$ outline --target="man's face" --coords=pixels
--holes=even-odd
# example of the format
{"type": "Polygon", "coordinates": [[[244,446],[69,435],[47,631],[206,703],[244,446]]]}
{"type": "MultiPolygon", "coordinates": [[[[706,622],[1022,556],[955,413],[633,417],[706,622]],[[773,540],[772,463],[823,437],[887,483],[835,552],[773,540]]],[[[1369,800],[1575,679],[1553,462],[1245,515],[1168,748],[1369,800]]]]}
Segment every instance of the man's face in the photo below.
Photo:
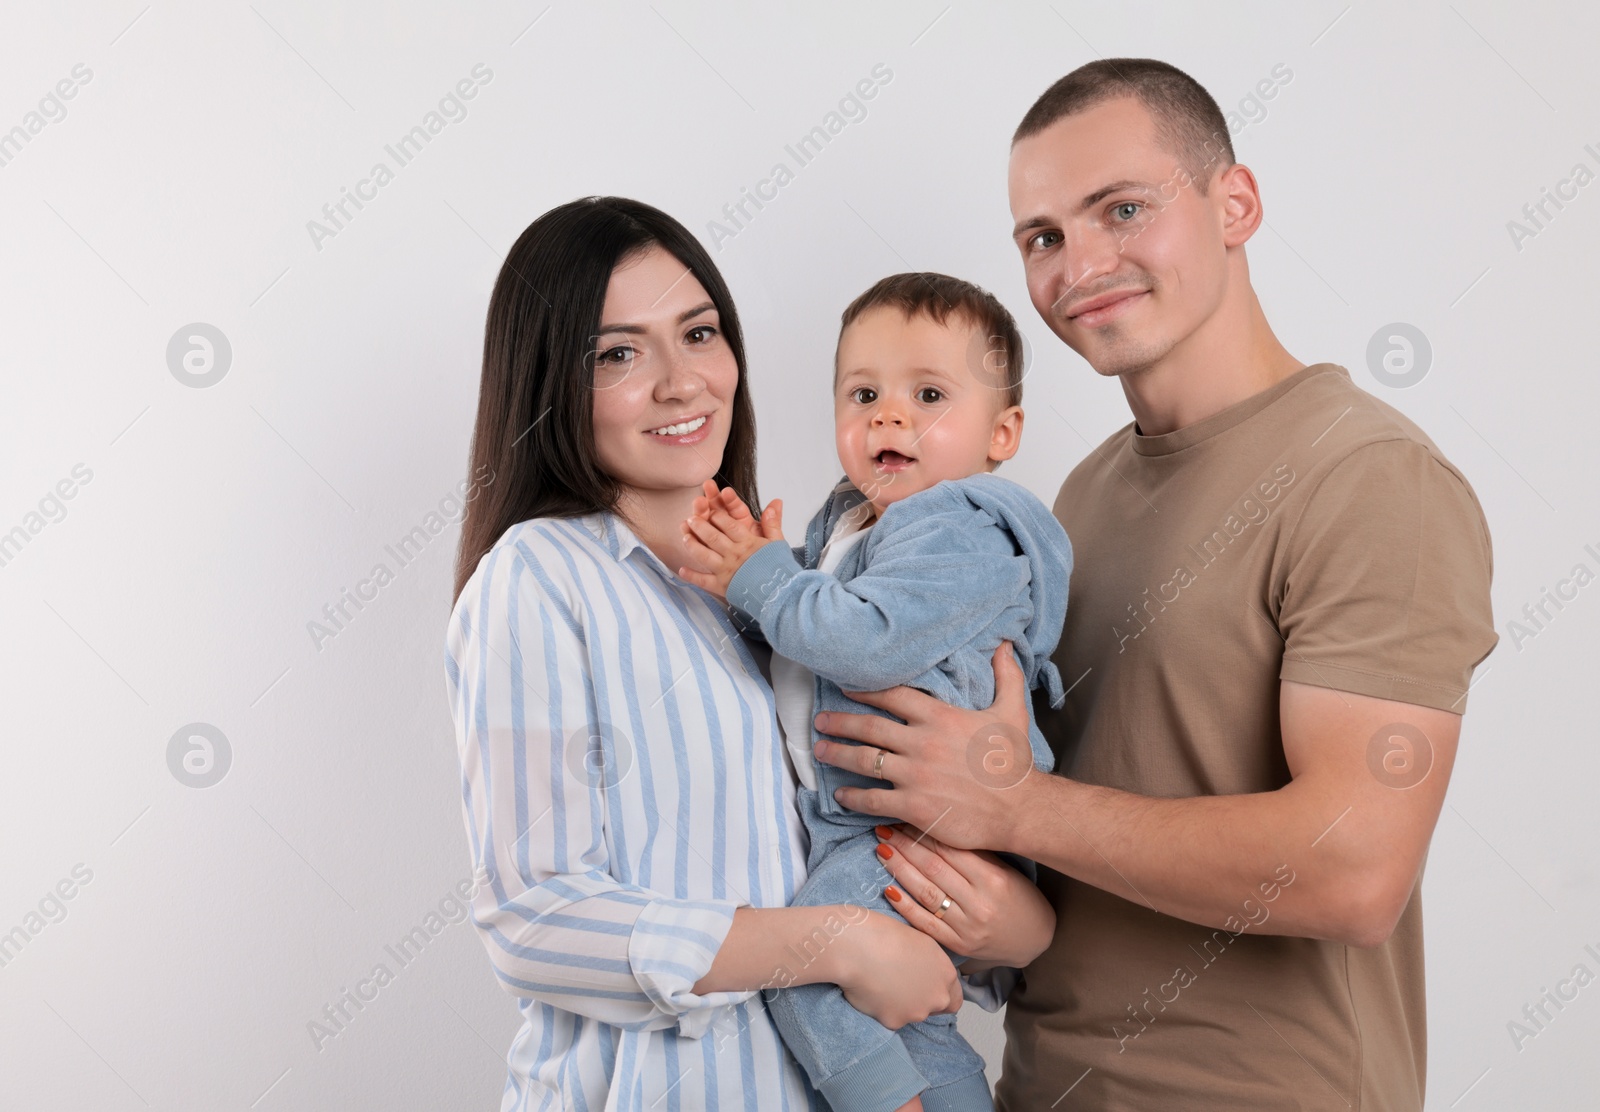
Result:
{"type": "MultiPolygon", "coordinates": [[[[1017,244],[1024,262],[1031,301],[1052,330],[1103,375],[1126,375],[1152,368],[1217,310],[1227,286],[1227,252],[1223,239],[1225,191],[1214,186],[1204,197],[1176,154],[1160,145],[1148,110],[1134,97],[1121,97],[1064,118],[1012,147],[1008,184],[1017,244]]],[[[1214,161],[1206,170],[1214,182],[1218,165],[1214,161]]]]}

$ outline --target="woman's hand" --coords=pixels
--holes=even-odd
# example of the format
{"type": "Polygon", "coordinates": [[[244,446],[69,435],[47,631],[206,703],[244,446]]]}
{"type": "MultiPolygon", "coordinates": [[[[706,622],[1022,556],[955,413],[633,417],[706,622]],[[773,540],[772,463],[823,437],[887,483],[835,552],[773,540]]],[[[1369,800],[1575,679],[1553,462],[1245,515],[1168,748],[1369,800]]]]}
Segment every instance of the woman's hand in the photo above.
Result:
{"type": "Polygon", "coordinates": [[[895,883],[885,893],[911,925],[952,951],[988,965],[1024,967],[1045,950],[1053,936],[1056,919],[1054,909],[1032,881],[990,852],[955,849],[910,826],[875,827],[880,839],[878,856],[895,883]],[[946,897],[951,904],[941,917],[935,914],[946,897]]]}
{"type": "Polygon", "coordinates": [[[956,968],[931,937],[884,914],[858,907],[842,906],[837,911],[849,924],[831,944],[837,948],[834,979],[851,1005],[891,1030],[928,1019],[929,1015],[958,1012],[963,999],[956,968]]]}

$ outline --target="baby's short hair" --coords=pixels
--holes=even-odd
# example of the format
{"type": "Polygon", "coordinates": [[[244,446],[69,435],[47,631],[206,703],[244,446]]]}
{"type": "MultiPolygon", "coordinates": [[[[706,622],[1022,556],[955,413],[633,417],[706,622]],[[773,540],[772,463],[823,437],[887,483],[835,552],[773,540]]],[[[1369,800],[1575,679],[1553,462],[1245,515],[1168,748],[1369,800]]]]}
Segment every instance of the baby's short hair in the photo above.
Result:
{"type": "MultiPolygon", "coordinates": [[[[1002,408],[1021,404],[1024,354],[1021,336],[1013,316],[993,294],[970,282],[936,272],[906,272],[885,277],[856,298],[842,313],[840,334],[868,310],[886,306],[899,308],[908,319],[919,314],[943,325],[952,314],[975,327],[984,341],[971,352],[972,370],[977,377],[1003,393],[1002,408]]],[[[837,347],[835,361],[837,377],[837,347]]]]}

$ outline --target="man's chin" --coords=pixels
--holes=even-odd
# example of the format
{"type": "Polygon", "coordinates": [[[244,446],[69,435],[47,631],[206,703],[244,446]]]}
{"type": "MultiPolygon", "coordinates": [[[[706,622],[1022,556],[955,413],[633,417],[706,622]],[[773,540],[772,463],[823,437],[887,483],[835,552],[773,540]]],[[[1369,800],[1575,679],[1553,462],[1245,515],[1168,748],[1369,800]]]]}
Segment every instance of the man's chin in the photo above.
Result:
{"type": "Polygon", "coordinates": [[[1083,343],[1081,336],[1062,337],[1065,343],[1090,365],[1097,374],[1106,378],[1120,378],[1145,372],[1155,365],[1165,353],[1158,348],[1133,342],[1128,336],[1097,335],[1091,343],[1083,343]]]}

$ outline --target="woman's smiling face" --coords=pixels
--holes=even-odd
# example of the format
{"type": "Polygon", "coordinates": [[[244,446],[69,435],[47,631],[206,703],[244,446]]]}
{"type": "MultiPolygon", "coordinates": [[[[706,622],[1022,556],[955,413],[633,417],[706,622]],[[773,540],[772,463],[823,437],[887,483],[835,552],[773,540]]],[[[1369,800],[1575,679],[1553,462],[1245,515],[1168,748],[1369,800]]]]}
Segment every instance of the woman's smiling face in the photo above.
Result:
{"type": "Polygon", "coordinates": [[[695,489],[719,471],[729,433],[738,378],[738,363],[722,332],[719,314],[699,280],[676,257],[655,244],[617,264],[609,282],[594,351],[594,426],[596,453],[601,467],[625,487],[638,492],[695,489]]]}

